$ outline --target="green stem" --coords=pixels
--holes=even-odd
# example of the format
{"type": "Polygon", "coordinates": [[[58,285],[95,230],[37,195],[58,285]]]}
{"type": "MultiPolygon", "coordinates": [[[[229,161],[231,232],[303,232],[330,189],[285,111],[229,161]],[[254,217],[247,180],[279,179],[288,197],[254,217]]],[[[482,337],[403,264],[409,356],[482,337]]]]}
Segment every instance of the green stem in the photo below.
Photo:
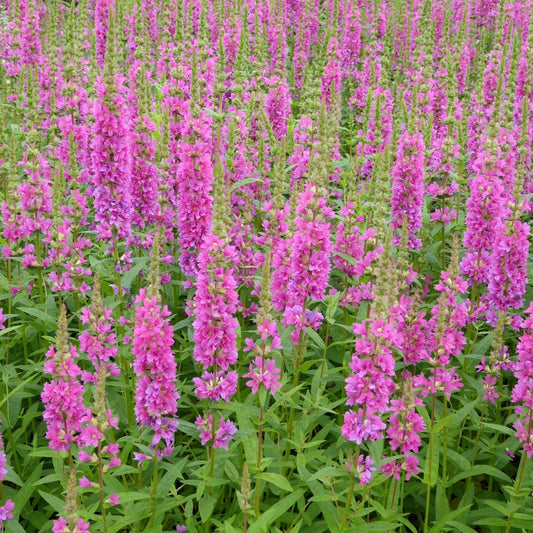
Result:
{"type": "MultiPolygon", "coordinates": [[[[257,474],[261,473],[262,444],[263,436],[263,404],[260,407],[259,429],[258,442],[257,469],[257,474]]],[[[254,509],[255,513],[254,515],[256,521],[259,517],[260,501],[260,479],[257,479],[255,487],[255,505],[254,509]]]]}
{"type": "MultiPolygon", "coordinates": [[[[355,487],[355,478],[353,474],[351,476],[351,481],[346,501],[342,520],[341,525],[341,532],[348,526],[352,500],[355,487]]],[[[354,456],[354,465],[357,465],[360,452],[360,445],[357,445],[356,452],[354,456]]]]}
{"type": "MultiPolygon", "coordinates": [[[[443,454],[442,467],[442,485],[445,496],[446,496],[447,470],[447,427],[444,427],[442,433],[443,454]]],[[[447,399],[444,395],[443,405],[443,418],[446,418],[447,414],[447,399]]],[[[442,504],[442,515],[444,516],[446,512],[446,506],[447,498],[448,497],[443,497],[441,502],[442,504]]]]}
{"type": "Polygon", "coordinates": [[[394,486],[392,495],[390,511],[389,517],[390,515],[390,519],[392,522],[394,511],[395,513],[396,507],[396,502],[398,486],[398,479],[395,478],[394,482],[394,486]]]}
{"type": "Polygon", "coordinates": [[[352,475],[352,477],[347,497],[345,507],[341,524],[341,531],[344,531],[348,524],[351,507],[351,503],[353,496],[355,485],[355,480],[352,475]]]}
{"type": "MultiPolygon", "coordinates": [[[[486,409],[487,404],[486,401],[484,401],[481,412],[478,430],[476,436],[471,463],[471,468],[473,468],[477,454],[480,437],[482,425],[486,409]]],[[[469,482],[470,480],[472,478],[469,478],[469,482]]]]}
{"type": "MultiPolygon", "coordinates": [[[[294,372],[292,387],[295,388],[299,385],[299,369],[303,358],[303,354],[305,346],[305,335],[302,329],[299,334],[297,353],[294,372]]],[[[290,452],[290,442],[293,436],[295,408],[291,406],[289,413],[287,426],[288,432],[288,438],[286,448],[286,459],[288,459],[290,452]]],[[[304,304],[302,314],[305,314],[306,305],[305,301],[304,304]]],[[[293,395],[293,403],[295,399],[293,395]]]]}
{"type": "MultiPolygon", "coordinates": [[[[525,467],[527,462],[527,455],[523,452],[522,454],[519,473],[519,477],[517,482],[514,499],[515,503],[517,501],[519,494],[525,471],[525,467]]],[[[515,513],[514,511],[509,514],[506,525],[505,533],[509,533],[511,529],[512,521],[515,513]]]]}
{"type": "Polygon", "coordinates": [[[158,461],[156,456],[153,462],[154,465],[152,485],[152,510],[149,524],[152,528],[155,520],[155,516],[157,508],[157,498],[158,476],[158,461]]]}
{"type": "MultiPolygon", "coordinates": [[[[519,469],[519,475],[516,486],[514,498],[514,502],[516,503],[518,499],[525,471],[525,467],[527,462],[528,457],[524,449],[522,452],[521,461],[519,469]]],[[[505,533],[509,533],[511,528],[513,518],[515,511],[514,511],[509,514],[507,521],[505,533]]],[[[531,435],[533,424],[533,413],[530,411],[528,414],[529,418],[528,431],[528,435],[531,435]]]]}
{"type": "Polygon", "coordinates": [[[324,374],[327,358],[326,356],[328,347],[328,343],[329,333],[330,324],[331,323],[327,322],[325,335],[324,346],[320,376],[320,380],[322,380],[324,374]]]}
{"type": "Polygon", "coordinates": [[[434,436],[433,432],[434,424],[435,411],[436,395],[433,393],[432,398],[431,425],[430,433],[429,450],[428,473],[428,480],[426,494],[425,519],[424,517],[424,533],[428,533],[429,521],[429,514],[431,498],[431,487],[432,465],[432,460],[434,449],[434,436]]]}
{"type": "Polygon", "coordinates": [[[98,474],[100,494],[100,503],[101,507],[102,521],[104,533],[108,532],[106,512],[105,509],[105,501],[103,487],[104,484],[103,479],[103,471],[101,455],[102,455],[101,449],[101,445],[99,442],[98,447],[98,458],[97,462],[98,468],[98,474]]]}

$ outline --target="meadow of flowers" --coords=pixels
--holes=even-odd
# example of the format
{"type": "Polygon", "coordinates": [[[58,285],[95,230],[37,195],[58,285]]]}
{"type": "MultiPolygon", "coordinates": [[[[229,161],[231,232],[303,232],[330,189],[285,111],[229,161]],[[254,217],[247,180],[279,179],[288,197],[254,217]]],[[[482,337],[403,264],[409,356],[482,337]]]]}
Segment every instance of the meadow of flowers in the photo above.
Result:
{"type": "Polygon", "coordinates": [[[529,248],[533,185],[533,1],[526,0],[0,0],[0,183],[2,193],[0,235],[0,529],[8,533],[225,532],[533,532],[533,287],[527,283],[533,271],[529,248]]]}

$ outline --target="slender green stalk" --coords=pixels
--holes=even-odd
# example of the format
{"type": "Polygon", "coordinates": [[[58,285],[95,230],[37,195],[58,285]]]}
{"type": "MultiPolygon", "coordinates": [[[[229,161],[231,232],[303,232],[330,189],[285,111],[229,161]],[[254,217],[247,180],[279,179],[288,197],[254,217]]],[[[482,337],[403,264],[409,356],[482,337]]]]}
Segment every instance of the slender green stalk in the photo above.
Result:
{"type": "MultiPolygon", "coordinates": [[[[440,508],[443,516],[446,512],[446,505],[447,499],[446,495],[447,489],[446,490],[447,476],[447,449],[448,445],[447,438],[447,428],[443,428],[442,435],[443,454],[442,465],[442,484],[445,498],[444,496],[441,500],[442,507],[440,508]]],[[[445,395],[443,401],[444,405],[443,412],[443,418],[446,418],[447,414],[447,399],[445,395]]]]}
{"type": "Polygon", "coordinates": [[[344,531],[348,525],[350,512],[351,508],[351,503],[353,496],[355,485],[355,480],[352,476],[348,493],[342,520],[341,525],[341,531],[344,531]]]}
{"type": "Polygon", "coordinates": [[[102,455],[101,444],[99,441],[98,445],[97,464],[98,469],[99,491],[101,509],[102,521],[103,529],[104,533],[108,533],[107,519],[105,507],[105,501],[103,488],[104,484],[103,479],[102,455]]]}
{"type": "Polygon", "coordinates": [[[429,450],[428,473],[427,471],[428,480],[426,494],[426,501],[424,523],[424,533],[428,533],[429,523],[429,517],[431,498],[431,487],[432,465],[432,461],[434,450],[434,432],[433,434],[435,415],[435,411],[436,395],[433,393],[432,398],[431,425],[430,431],[429,450]]]}
{"type": "MultiPolygon", "coordinates": [[[[258,443],[257,468],[257,474],[261,474],[262,445],[263,437],[263,418],[264,414],[263,410],[263,406],[261,403],[260,408],[259,426],[258,443]]],[[[257,479],[255,485],[255,502],[254,513],[255,519],[256,521],[259,515],[260,503],[260,493],[261,495],[260,486],[260,479],[257,479]]]]}
{"type": "Polygon", "coordinates": [[[153,473],[151,493],[152,505],[152,510],[149,524],[152,527],[155,521],[155,516],[157,509],[157,496],[158,480],[159,482],[158,475],[158,462],[157,458],[154,458],[154,467],[153,473]]]}
{"type": "MultiPolygon", "coordinates": [[[[345,530],[349,523],[350,514],[353,495],[355,487],[355,479],[353,475],[351,475],[351,480],[349,489],[346,501],[340,530],[343,531],[345,530]]],[[[356,452],[354,456],[354,464],[358,464],[357,463],[360,453],[360,445],[357,445],[356,452]]]]}
{"type": "MultiPolygon", "coordinates": [[[[523,449],[520,463],[518,479],[516,485],[514,499],[515,504],[519,498],[520,491],[524,476],[526,464],[528,459],[527,453],[523,449]]],[[[512,522],[515,512],[515,510],[509,514],[506,525],[505,533],[509,533],[511,529],[512,522]]],[[[529,414],[528,435],[530,435],[532,430],[533,424],[533,416],[530,412],[529,414]]]]}
{"type": "MultiPolygon", "coordinates": [[[[527,462],[527,455],[523,452],[522,454],[518,479],[515,492],[514,501],[517,502],[519,494],[524,475],[525,471],[525,467],[527,462]]],[[[513,517],[515,513],[514,511],[509,514],[506,525],[505,532],[503,533],[509,533],[511,529],[513,517]]]]}

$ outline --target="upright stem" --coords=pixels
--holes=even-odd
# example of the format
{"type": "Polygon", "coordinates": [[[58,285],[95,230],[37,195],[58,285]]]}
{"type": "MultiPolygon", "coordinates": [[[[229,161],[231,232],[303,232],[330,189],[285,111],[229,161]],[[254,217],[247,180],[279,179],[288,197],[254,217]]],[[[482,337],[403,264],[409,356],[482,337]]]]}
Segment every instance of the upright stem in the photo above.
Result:
{"type": "Polygon", "coordinates": [[[98,469],[99,489],[100,493],[100,500],[102,519],[104,533],[108,533],[107,521],[105,507],[105,501],[103,487],[104,483],[103,478],[102,458],[101,457],[102,453],[101,448],[101,444],[99,441],[98,446],[98,457],[97,461],[98,469]]]}
{"type": "MultiPolygon", "coordinates": [[[[299,370],[303,357],[303,353],[305,346],[305,337],[304,332],[302,329],[299,334],[298,344],[297,351],[297,356],[295,364],[294,374],[293,379],[293,388],[297,387],[299,383],[299,370]]],[[[287,459],[290,452],[290,439],[291,441],[293,436],[294,414],[295,408],[293,407],[290,408],[287,428],[289,437],[287,441],[286,452],[287,459]]],[[[303,310],[303,314],[305,313],[306,303],[304,303],[303,310]]]]}
{"type": "MultiPolygon", "coordinates": [[[[263,406],[261,403],[260,408],[259,427],[258,444],[257,467],[257,474],[261,473],[262,446],[263,432],[263,406]]],[[[255,505],[254,512],[255,519],[256,521],[259,515],[260,501],[260,479],[257,479],[255,486],[255,505]]]]}
{"type": "Polygon", "coordinates": [[[390,519],[392,522],[392,517],[395,511],[396,505],[397,492],[398,486],[398,482],[399,480],[395,478],[394,482],[394,486],[392,496],[390,512],[390,519]]]}
{"type": "MultiPolygon", "coordinates": [[[[446,488],[447,464],[447,428],[443,428],[443,432],[442,433],[443,437],[443,441],[442,443],[443,447],[442,470],[442,482],[443,490],[446,496],[446,488]]],[[[443,414],[443,418],[446,418],[447,414],[447,399],[444,395],[443,405],[444,404],[443,414]]],[[[447,497],[444,497],[441,499],[442,507],[442,515],[444,515],[446,511],[445,507],[447,499],[447,497]]]]}
{"type": "MultiPolygon", "coordinates": [[[[473,468],[477,454],[480,437],[481,429],[486,409],[487,403],[488,402],[484,401],[481,412],[478,430],[476,436],[471,463],[471,468],[473,468]]],[[[471,479],[470,477],[469,480],[471,479]]]]}
{"type": "MultiPolygon", "coordinates": [[[[355,479],[353,475],[351,477],[351,481],[346,501],[342,520],[341,525],[341,532],[348,526],[352,500],[355,486],[355,479]]],[[[357,445],[356,452],[354,456],[355,457],[354,464],[357,464],[360,453],[360,445],[357,445]]]]}
{"type": "Polygon", "coordinates": [[[348,524],[350,511],[351,507],[351,503],[353,496],[355,485],[355,480],[352,475],[352,477],[348,493],[346,502],[343,516],[341,526],[341,531],[344,531],[348,524]]]}
{"type": "MultiPolygon", "coordinates": [[[[519,475],[515,492],[514,501],[516,502],[518,498],[525,471],[525,466],[527,462],[527,456],[523,451],[521,459],[519,475]]],[[[505,533],[510,533],[511,527],[514,514],[514,511],[509,514],[506,525],[505,533]]]]}
{"type": "Polygon", "coordinates": [[[153,461],[154,465],[152,487],[152,511],[149,524],[152,526],[154,525],[156,511],[157,509],[157,497],[158,475],[158,461],[156,456],[153,461]]]}
{"type": "Polygon", "coordinates": [[[434,436],[433,432],[434,424],[435,411],[436,395],[433,393],[432,398],[431,424],[430,435],[429,448],[428,475],[428,479],[426,495],[426,502],[424,524],[424,533],[428,533],[429,519],[429,515],[431,496],[431,487],[432,465],[432,460],[434,449],[434,436]]]}
{"type": "MultiPolygon", "coordinates": [[[[519,474],[515,491],[514,499],[515,503],[518,499],[525,471],[525,467],[527,462],[527,453],[523,449],[522,453],[519,474]]],[[[507,521],[505,533],[509,533],[511,528],[513,517],[515,512],[514,511],[509,514],[507,521]]],[[[528,435],[531,435],[533,424],[533,415],[530,411],[528,414],[529,418],[528,431],[528,435]]]]}
{"type": "Polygon", "coordinates": [[[330,326],[329,322],[327,322],[326,327],[323,355],[321,369],[320,374],[320,378],[322,379],[324,374],[327,358],[326,356],[328,347],[329,330],[330,326]]]}

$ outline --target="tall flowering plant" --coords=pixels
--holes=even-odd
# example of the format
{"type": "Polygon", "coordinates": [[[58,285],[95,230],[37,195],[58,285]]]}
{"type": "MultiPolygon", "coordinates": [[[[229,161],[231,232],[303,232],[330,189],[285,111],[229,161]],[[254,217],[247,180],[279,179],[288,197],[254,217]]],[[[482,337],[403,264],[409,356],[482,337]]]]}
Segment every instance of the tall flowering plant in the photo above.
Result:
{"type": "MultiPolygon", "coordinates": [[[[205,239],[198,258],[199,271],[195,281],[196,289],[193,304],[195,319],[193,323],[194,333],[193,339],[195,343],[193,354],[194,360],[204,368],[201,378],[194,378],[195,393],[199,399],[207,399],[216,402],[223,400],[228,402],[237,390],[237,372],[229,368],[236,363],[238,357],[236,332],[238,323],[234,315],[240,306],[232,265],[236,256],[235,248],[213,233],[209,233],[205,239]]],[[[212,413],[197,417],[196,424],[200,431],[202,444],[212,441],[213,448],[221,447],[226,448],[237,429],[231,421],[221,418],[217,427],[212,413]]]]}
{"type": "Polygon", "coordinates": [[[82,372],[75,360],[79,355],[74,345],[68,342],[66,308],[63,304],[60,308],[56,345],[49,348],[44,366],[45,373],[50,374],[52,378],[50,382],[45,383],[41,397],[43,403],[45,407],[43,417],[47,425],[47,431],[46,435],[51,449],[57,452],[67,452],[69,456],[69,478],[67,486],[67,504],[65,508],[65,515],[54,521],[53,532],[58,533],[66,530],[70,533],[83,533],[88,531],[89,524],[79,517],[78,512],[76,478],[76,469],[73,463],[73,453],[75,445],[79,443],[84,421],[87,413],[83,401],[84,387],[79,378],[82,372]]]}
{"type": "MultiPolygon", "coordinates": [[[[169,320],[171,314],[167,305],[162,305],[159,286],[159,238],[154,238],[149,286],[140,290],[136,303],[132,343],[133,369],[137,377],[136,390],[135,411],[137,422],[141,428],[150,428],[153,432],[150,448],[155,450],[155,457],[160,458],[171,455],[174,445],[174,435],[179,422],[176,417],[179,395],[176,389],[176,361],[171,347],[174,343],[172,327],[169,320]]],[[[142,454],[135,454],[140,462],[146,457],[142,454]]]]}

